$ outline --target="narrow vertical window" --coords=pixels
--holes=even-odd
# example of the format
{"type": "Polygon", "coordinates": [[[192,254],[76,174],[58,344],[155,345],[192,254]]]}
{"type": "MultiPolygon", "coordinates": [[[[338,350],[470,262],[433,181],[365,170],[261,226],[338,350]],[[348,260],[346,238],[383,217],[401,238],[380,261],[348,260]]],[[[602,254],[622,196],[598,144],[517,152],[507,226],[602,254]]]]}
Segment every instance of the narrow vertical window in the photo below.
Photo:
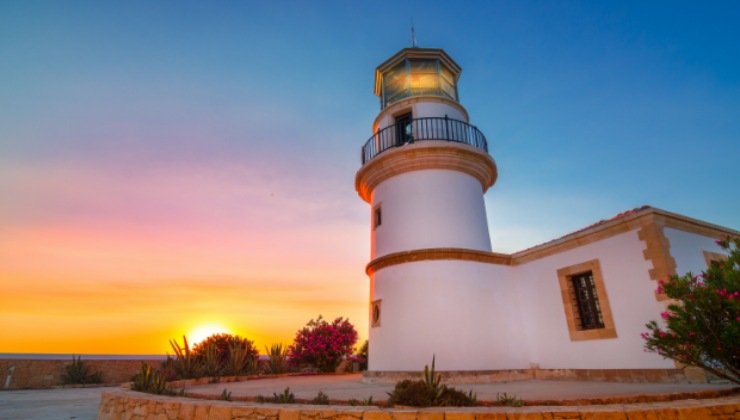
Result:
{"type": "Polygon", "coordinates": [[[382,209],[379,205],[374,208],[373,213],[373,229],[375,229],[381,225],[382,223],[382,209]]]}
{"type": "Polygon", "coordinates": [[[381,319],[381,300],[376,300],[371,303],[371,327],[379,327],[381,319]]]}

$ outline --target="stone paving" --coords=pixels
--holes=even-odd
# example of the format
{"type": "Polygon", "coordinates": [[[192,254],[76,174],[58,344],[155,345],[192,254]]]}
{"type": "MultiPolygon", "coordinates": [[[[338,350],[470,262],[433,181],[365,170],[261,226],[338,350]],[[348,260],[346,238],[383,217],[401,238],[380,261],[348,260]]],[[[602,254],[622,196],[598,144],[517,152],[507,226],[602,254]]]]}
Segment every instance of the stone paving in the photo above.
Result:
{"type": "MultiPolygon", "coordinates": [[[[735,388],[730,384],[643,383],[530,380],[506,382],[459,384],[451,385],[462,391],[474,390],[480,400],[494,401],[498,393],[505,393],[527,400],[568,400],[687,393],[711,390],[725,390],[735,388]]],[[[392,391],[394,385],[389,383],[362,383],[361,374],[339,375],[298,376],[270,378],[240,382],[232,382],[192,386],[185,389],[187,393],[219,396],[225,388],[234,397],[255,397],[259,395],[270,397],[275,393],[281,394],[287,386],[297,399],[314,399],[320,390],[334,400],[362,399],[372,396],[374,401],[382,401],[387,399],[387,392],[392,391]]]]}
{"type": "Polygon", "coordinates": [[[18,390],[10,390],[0,391],[0,420],[24,420],[28,419],[39,420],[96,420],[102,392],[113,388],[95,387],[97,388],[72,388],[50,389],[18,390]]]}

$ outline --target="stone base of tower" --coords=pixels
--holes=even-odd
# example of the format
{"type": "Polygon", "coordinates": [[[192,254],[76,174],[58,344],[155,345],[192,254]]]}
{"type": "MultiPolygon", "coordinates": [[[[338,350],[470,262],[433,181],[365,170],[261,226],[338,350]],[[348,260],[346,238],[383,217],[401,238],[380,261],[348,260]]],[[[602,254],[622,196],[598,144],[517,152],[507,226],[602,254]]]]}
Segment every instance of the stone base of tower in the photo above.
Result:
{"type": "MultiPolygon", "coordinates": [[[[440,371],[443,382],[449,384],[502,382],[532,380],[558,380],[639,383],[707,383],[706,375],[695,375],[695,372],[682,369],[534,369],[461,371],[440,371]]],[[[421,379],[424,374],[420,371],[413,372],[409,371],[365,371],[362,381],[366,383],[393,383],[408,379],[412,380],[421,379]]]]}

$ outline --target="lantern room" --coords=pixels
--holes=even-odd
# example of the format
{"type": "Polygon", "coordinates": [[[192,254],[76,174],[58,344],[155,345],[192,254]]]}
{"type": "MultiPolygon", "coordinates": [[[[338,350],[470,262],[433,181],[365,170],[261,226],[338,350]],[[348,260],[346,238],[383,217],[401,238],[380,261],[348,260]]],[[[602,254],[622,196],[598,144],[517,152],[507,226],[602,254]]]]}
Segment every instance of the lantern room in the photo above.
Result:
{"type": "Polygon", "coordinates": [[[456,63],[441,49],[407,48],[400,51],[382,64],[376,69],[375,84],[375,95],[381,99],[381,109],[404,98],[422,96],[432,96],[443,97],[458,102],[457,81],[463,69],[456,63]]]}

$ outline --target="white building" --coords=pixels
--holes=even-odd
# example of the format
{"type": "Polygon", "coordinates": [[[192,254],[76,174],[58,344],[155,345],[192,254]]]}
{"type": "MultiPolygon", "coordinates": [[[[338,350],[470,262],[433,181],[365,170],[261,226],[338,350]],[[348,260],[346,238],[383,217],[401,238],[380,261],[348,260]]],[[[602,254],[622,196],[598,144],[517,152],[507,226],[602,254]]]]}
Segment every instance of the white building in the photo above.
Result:
{"type": "Polygon", "coordinates": [[[492,252],[483,194],[496,182],[497,168],[482,133],[470,124],[466,109],[458,102],[457,81],[462,69],[441,49],[404,48],[377,68],[374,93],[381,98],[381,110],[373,125],[374,136],[363,146],[361,167],[356,176],[356,190],[371,207],[371,260],[366,269],[370,282],[369,370],[365,379],[395,379],[422,369],[436,354],[436,366],[453,381],[459,376],[483,380],[504,380],[520,378],[562,378],[631,381],[701,380],[701,372],[684,369],[658,355],[644,352],[641,334],[647,322],[659,318],[667,303],[666,296],[656,294],[657,282],[671,274],[703,271],[710,260],[722,257],[714,240],[737,231],[650,207],[632,210],[564,237],[511,255],[492,252]]]}

